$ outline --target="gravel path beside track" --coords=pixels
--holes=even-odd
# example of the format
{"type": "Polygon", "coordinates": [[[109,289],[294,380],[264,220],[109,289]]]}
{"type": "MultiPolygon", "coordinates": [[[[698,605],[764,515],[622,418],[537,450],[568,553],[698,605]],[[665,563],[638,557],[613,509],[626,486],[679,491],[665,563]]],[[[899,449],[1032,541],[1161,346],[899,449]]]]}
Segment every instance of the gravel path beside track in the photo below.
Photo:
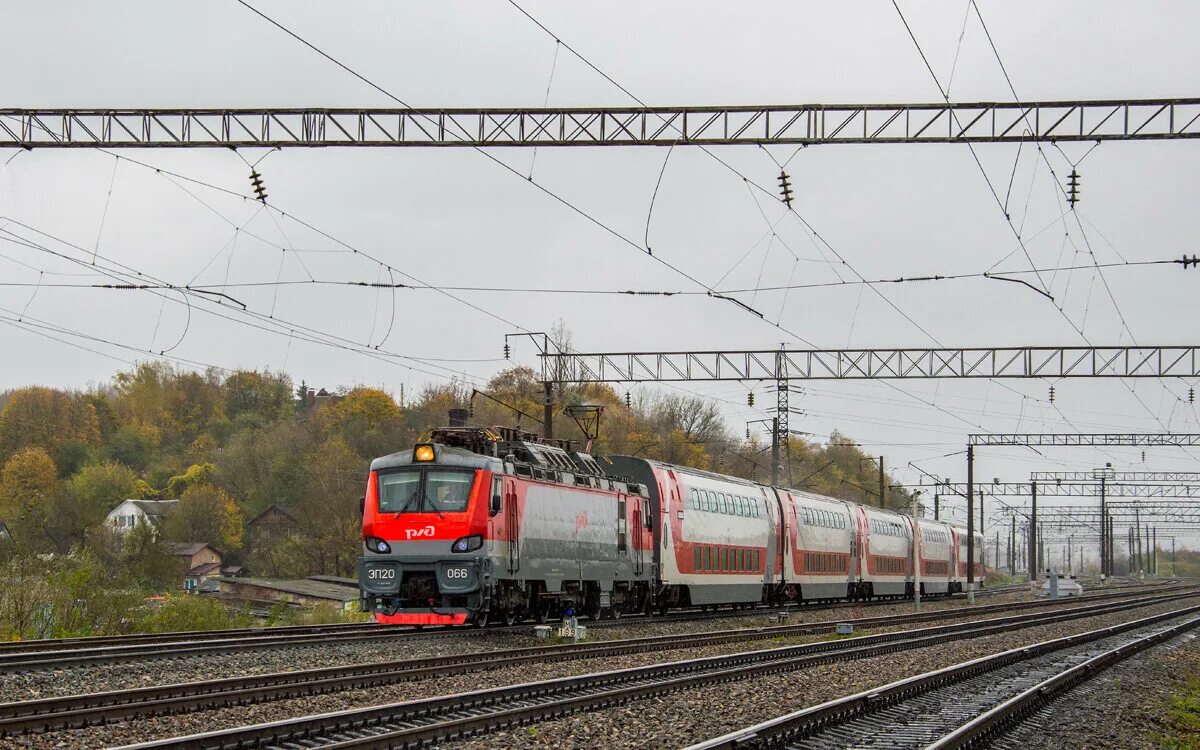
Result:
{"type": "Polygon", "coordinates": [[[545,748],[591,750],[599,746],[607,748],[679,748],[807,706],[907,677],[1004,650],[1098,628],[1178,608],[1200,600],[1192,599],[1092,618],[1014,631],[1001,637],[965,640],[948,650],[942,646],[850,662],[836,663],[750,681],[729,683],[633,703],[614,709],[574,715],[560,720],[443,745],[443,750],[482,750],[486,748],[545,748]]]}
{"type": "MultiPolygon", "coordinates": [[[[570,747],[595,747],[595,737],[623,736],[619,747],[667,747],[718,734],[749,722],[753,709],[764,719],[818,699],[814,685],[834,685],[838,695],[864,687],[854,680],[870,674],[871,685],[930,668],[938,661],[937,649],[926,649],[910,654],[828,666],[750,683],[737,683],[635,704],[622,710],[584,714],[537,728],[536,738],[526,729],[475,741],[463,747],[537,747],[547,743],[570,747]],[[678,735],[677,721],[666,713],[694,722],[697,730],[693,735],[678,735]],[[619,725],[637,716],[651,730],[646,734],[619,725]]],[[[557,677],[784,645],[780,639],[596,659],[531,665],[397,684],[378,689],[345,691],[334,694],[212,710],[64,732],[0,740],[0,748],[94,748],[262,722],[284,718],[557,677]]],[[[1081,631],[1178,607],[1196,598],[1095,618],[1013,632],[1005,638],[963,642],[973,655],[989,653],[1020,644],[1081,631]]],[[[968,653],[958,648],[943,663],[960,662],[968,653]]],[[[912,627],[898,626],[872,632],[912,627]]]]}

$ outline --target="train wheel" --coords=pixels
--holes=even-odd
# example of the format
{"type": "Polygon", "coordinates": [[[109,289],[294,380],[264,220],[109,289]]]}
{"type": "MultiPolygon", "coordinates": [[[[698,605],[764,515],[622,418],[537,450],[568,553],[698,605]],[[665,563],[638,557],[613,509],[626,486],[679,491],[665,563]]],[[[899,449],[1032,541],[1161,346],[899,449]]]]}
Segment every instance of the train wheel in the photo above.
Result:
{"type": "Polygon", "coordinates": [[[610,615],[611,619],[617,620],[621,618],[623,613],[621,606],[613,606],[610,611],[610,615]]]}
{"type": "Polygon", "coordinates": [[[490,624],[491,614],[490,610],[481,610],[476,615],[474,625],[479,628],[485,628],[490,624]]]}
{"type": "Polygon", "coordinates": [[[503,612],[503,621],[506,626],[511,627],[515,625],[519,620],[518,614],[517,610],[509,608],[503,612]]]}
{"type": "Polygon", "coordinates": [[[600,620],[603,610],[597,596],[597,598],[589,602],[585,613],[589,619],[596,621],[600,620]]]}
{"type": "Polygon", "coordinates": [[[549,605],[538,605],[533,608],[534,619],[537,624],[545,624],[549,619],[548,609],[549,611],[549,605]]]}

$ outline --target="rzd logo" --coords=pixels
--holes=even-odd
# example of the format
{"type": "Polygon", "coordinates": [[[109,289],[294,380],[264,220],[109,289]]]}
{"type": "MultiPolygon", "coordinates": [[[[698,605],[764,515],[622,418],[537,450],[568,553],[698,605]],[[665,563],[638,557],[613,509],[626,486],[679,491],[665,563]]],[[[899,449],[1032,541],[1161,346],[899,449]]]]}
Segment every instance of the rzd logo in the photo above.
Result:
{"type": "Polygon", "coordinates": [[[435,528],[431,524],[422,528],[414,529],[406,529],[405,532],[407,540],[423,537],[427,537],[432,538],[435,533],[435,528]]]}

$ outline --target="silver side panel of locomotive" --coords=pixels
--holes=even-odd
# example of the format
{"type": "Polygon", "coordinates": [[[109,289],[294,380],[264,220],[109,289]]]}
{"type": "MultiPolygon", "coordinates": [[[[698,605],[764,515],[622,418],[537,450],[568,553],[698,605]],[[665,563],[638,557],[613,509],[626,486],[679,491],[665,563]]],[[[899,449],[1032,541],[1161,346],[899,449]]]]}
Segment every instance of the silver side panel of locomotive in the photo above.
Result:
{"type": "Polygon", "coordinates": [[[626,495],[624,504],[614,495],[547,483],[527,482],[523,510],[516,519],[518,543],[494,539],[496,532],[514,521],[514,514],[502,513],[490,518],[487,548],[494,561],[495,578],[503,580],[544,581],[548,592],[555,593],[563,590],[564,583],[587,581],[598,582],[603,595],[612,590],[615,582],[650,581],[652,568],[643,558],[640,565],[632,537],[638,530],[630,528],[631,511],[643,498],[626,495]],[[626,511],[622,518],[617,515],[622,505],[626,511]]]}

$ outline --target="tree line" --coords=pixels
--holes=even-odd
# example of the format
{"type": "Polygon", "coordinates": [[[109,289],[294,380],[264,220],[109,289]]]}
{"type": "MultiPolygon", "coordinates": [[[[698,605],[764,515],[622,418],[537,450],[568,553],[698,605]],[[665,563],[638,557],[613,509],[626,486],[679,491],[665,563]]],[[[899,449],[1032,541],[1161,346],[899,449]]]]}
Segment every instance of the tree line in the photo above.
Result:
{"type": "MultiPolygon", "coordinates": [[[[166,543],[208,541],[233,562],[263,576],[353,575],[360,548],[359,507],[370,459],[410,447],[430,428],[446,424],[449,409],[468,409],[472,424],[516,426],[539,433],[543,389],[532,369],[514,366],[495,374],[480,396],[464,382],[430,385],[401,404],[385,390],[368,387],[335,388],[314,398],[307,383],[277,372],[190,372],[161,363],[144,363],[115,375],[109,382],[80,391],[30,386],[0,394],[0,516],[11,536],[0,555],[46,561],[83,554],[111,580],[131,591],[163,590],[179,580],[166,543]],[[106,514],[127,498],[179,500],[157,535],[140,528],[121,539],[103,524],[106,514]],[[247,523],[274,503],[286,507],[298,523],[294,532],[259,543],[248,536],[247,523]]],[[[593,453],[631,454],[762,481],[771,476],[769,439],[728,425],[714,402],[676,391],[624,393],[604,384],[567,384],[555,389],[556,410],[580,404],[604,407],[593,453]]],[[[791,464],[782,481],[817,493],[878,504],[876,467],[850,439],[835,435],[827,444],[790,438],[791,464]]],[[[562,413],[556,418],[556,436],[585,444],[581,428],[562,413]]],[[[884,504],[906,507],[906,495],[888,491],[884,504]]]]}

